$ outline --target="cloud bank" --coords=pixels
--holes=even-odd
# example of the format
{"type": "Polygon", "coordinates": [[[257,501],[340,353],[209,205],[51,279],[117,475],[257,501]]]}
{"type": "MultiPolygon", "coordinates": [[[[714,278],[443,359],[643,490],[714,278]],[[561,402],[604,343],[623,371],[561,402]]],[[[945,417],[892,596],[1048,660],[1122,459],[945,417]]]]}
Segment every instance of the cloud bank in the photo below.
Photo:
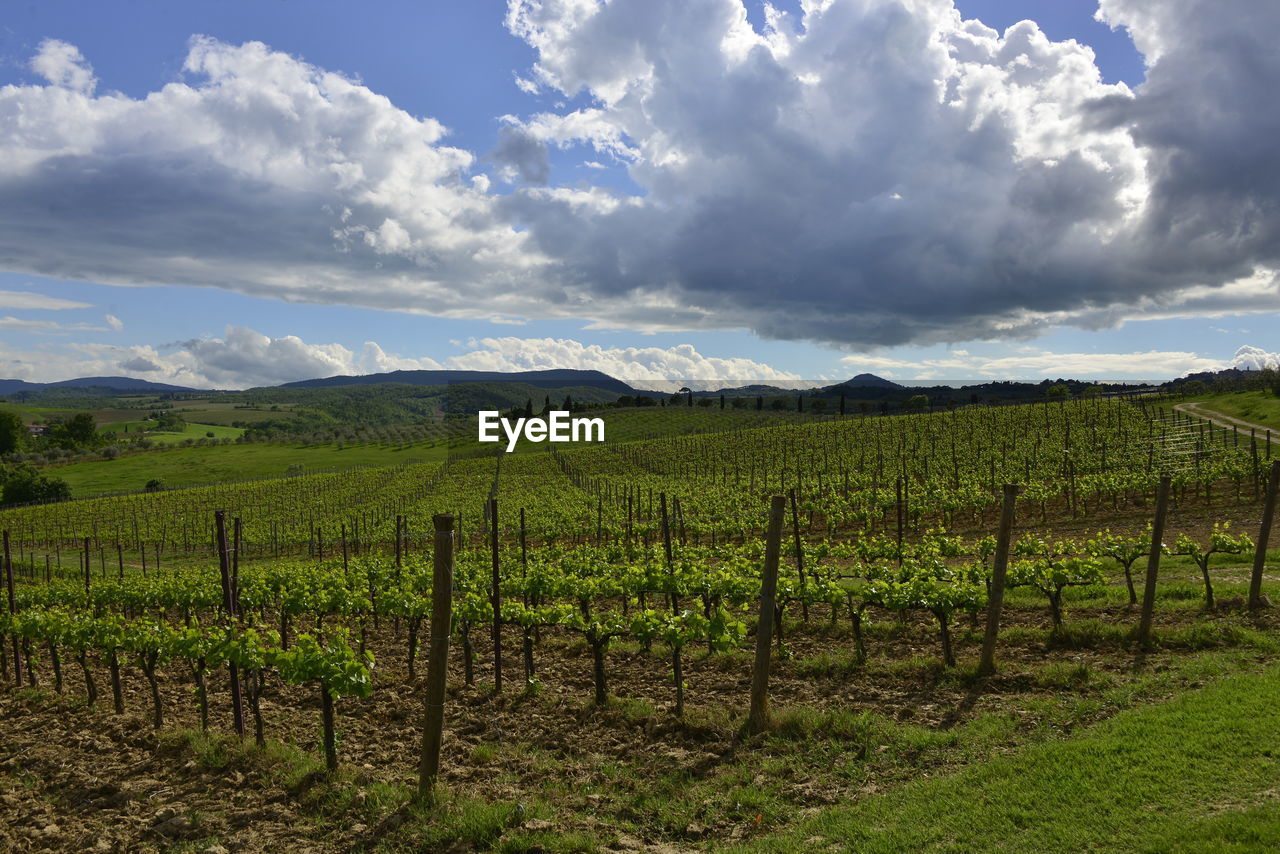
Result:
{"type": "Polygon", "coordinates": [[[1088,46],[1050,40],[1029,20],[1000,33],[961,17],[949,0],[806,0],[797,16],[768,9],[765,29],[753,29],[739,0],[510,0],[506,26],[536,50],[537,66],[518,75],[523,91],[584,95],[564,110],[503,117],[488,152],[451,147],[440,119],[410,115],[362,84],[252,42],[236,46],[201,37],[192,39],[182,78],[141,100],[102,90],[88,61],[72,44],[46,41],[30,65],[47,83],[0,88],[0,268],[118,284],[191,284],[280,298],[479,318],[574,318],[630,329],[746,328],[766,337],[816,341],[850,348],[1031,337],[1050,326],[1107,327],[1130,318],[1280,310],[1280,114],[1270,106],[1280,79],[1280,5],[1249,0],[1101,0],[1099,18],[1129,31],[1150,67],[1141,87],[1103,84],[1088,46]],[[578,170],[573,184],[556,184],[546,147],[581,148],[590,161],[627,169],[635,195],[588,181],[598,170],[578,170]]]}
{"type": "MultiPolygon", "coordinates": [[[[357,375],[404,370],[466,370],[510,372],[565,369],[600,371],[642,389],[673,391],[685,385],[700,390],[764,383],[789,388],[820,386],[866,371],[894,379],[945,380],[993,378],[1161,379],[1231,367],[1249,370],[1280,369],[1280,355],[1249,344],[1240,347],[1229,362],[1186,351],[1153,351],[1122,353],[1063,353],[1023,346],[1013,355],[990,358],[955,349],[947,357],[915,360],[865,354],[843,357],[838,378],[805,377],[750,359],[707,356],[688,343],[671,347],[608,347],[570,339],[493,337],[465,341],[465,352],[440,360],[387,353],[377,342],[366,341],[357,352],[339,344],[308,343],[297,336],[271,337],[245,327],[228,326],[221,337],[204,337],[162,347],[92,343],[62,343],[36,351],[14,349],[0,341],[0,376],[37,381],[53,381],[93,375],[124,375],[197,388],[247,388],[336,375],[357,375]]],[[[0,328],[19,328],[13,318],[0,317],[0,328]]]]}
{"type": "MultiPolygon", "coordinates": [[[[228,326],[221,338],[206,337],[159,348],[145,345],[122,346],[91,343],[65,344],[40,351],[20,351],[0,343],[0,376],[37,381],[53,381],[83,376],[124,374],[159,382],[202,388],[246,388],[335,375],[357,375],[403,370],[449,369],[511,372],[556,369],[597,370],[644,388],[665,389],[675,379],[672,391],[687,383],[713,388],[761,381],[787,384],[798,376],[749,359],[707,357],[688,344],[669,348],[608,348],[567,339],[486,338],[467,342],[467,352],[440,361],[427,357],[409,357],[386,353],[378,343],[367,340],[358,352],[338,344],[310,344],[295,336],[271,337],[245,327],[228,326]]],[[[0,318],[2,330],[11,318],[0,318]]]]}

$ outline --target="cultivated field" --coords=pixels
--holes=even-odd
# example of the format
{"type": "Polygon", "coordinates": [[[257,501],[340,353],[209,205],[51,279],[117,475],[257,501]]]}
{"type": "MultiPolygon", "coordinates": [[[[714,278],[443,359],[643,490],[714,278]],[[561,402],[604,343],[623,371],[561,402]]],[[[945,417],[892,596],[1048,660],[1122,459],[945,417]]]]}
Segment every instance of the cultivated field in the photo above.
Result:
{"type": "MultiPolygon", "coordinates": [[[[0,697],[0,845],[13,851],[684,850],[1272,850],[1280,841],[1274,808],[1280,732],[1280,620],[1269,607],[1248,608],[1255,576],[1264,594],[1280,595],[1274,552],[1255,563],[1272,450],[1183,414],[1117,401],[1083,400],[878,418],[678,410],[615,416],[607,444],[495,456],[462,439],[421,463],[94,499],[5,511],[17,609],[3,617],[7,693],[0,697]],[[425,696],[432,689],[430,644],[450,639],[442,747],[432,801],[416,798],[425,696]],[[992,672],[979,664],[992,591],[1004,593],[992,672]],[[450,624],[432,624],[436,568],[452,565],[450,624]],[[769,713],[750,717],[753,672],[764,651],[767,659],[769,713]],[[1168,477],[1158,573],[1147,575],[1161,476],[1168,477]],[[1019,485],[1007,552],[998,536],[1008,483],[1019,485]],[[1139,634],[1146,580],[1153,581],[1150,633],[1139,634]],[[448,513],[456,535],[440,539],[432,516],[448,513]],[[777,592],[762,596],[774,554],[777,592]]],[[[151,451],[134,459],[229,454],[255,445],[151,451]]],[[[278,472],[227,457],[247,474],[278,472]]]]}

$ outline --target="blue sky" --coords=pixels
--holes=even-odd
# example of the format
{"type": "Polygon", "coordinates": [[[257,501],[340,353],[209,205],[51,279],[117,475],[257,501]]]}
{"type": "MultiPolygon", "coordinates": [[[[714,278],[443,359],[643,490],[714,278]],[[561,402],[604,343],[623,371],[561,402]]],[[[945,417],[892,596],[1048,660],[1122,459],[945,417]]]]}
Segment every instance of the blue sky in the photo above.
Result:
{"type": "Polygon", "coordinates": [[[748,31],[736,26],[736,0],[616,1],[598,15],[587,0],[467,3],[308,3],[128,4],[36,3],[10,13],[0,31],[0,181],[0,333],[0,375],[47,381],[88,374],[125,374],[200,386],[235,387],[402,367],[595,367],[631,379],[843,378],[866,370],[897,378],[1163,378],[1233,363],[1272,365],[1280,324],[1272,252],[1276,155],[1237,144],[1270,130],[1249,103],[1273,92],[1276,60],[1248,63],[1276,14],[1252,4],[1177,0],[1166,11],[1130,0],[1096,1],[958,0],[954,17],[946,0],[845,0],[744,7],[748,31]],[[1195,116],[1217,113],[1219,130],[1196,129],[1195,116]]]}

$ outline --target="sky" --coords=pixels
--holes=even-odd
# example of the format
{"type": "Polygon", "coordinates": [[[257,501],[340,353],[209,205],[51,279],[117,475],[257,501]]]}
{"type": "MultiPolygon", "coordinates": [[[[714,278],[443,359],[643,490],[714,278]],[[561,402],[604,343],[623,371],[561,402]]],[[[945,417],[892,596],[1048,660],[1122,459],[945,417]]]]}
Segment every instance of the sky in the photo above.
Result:
{"type": "Polygon", "coordinates": [[[112,4],[46,0],[11,4],[0,22],[0,377],[41,381],[114,374],[205,388],[243,388],[311,377],[418,368],[595,368],[627,380],[834,381],[867,371],[895,379],[1167,379],[1193,371],[1280,365],[1280,114],[1272,106],[1280,77],[1280,4],[1240,0],[712,0],[436,0],[366,4],[280,0],[186,4],[149,0],[112,4]]]}

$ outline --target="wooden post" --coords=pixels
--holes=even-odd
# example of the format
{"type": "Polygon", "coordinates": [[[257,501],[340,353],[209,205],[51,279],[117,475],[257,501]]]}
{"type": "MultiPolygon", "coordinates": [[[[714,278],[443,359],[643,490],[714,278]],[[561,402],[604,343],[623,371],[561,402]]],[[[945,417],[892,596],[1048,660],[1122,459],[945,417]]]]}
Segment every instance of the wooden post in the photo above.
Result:
{"type": "MultiPolygon", "coordinates": [[[[219,509],[215,514],[215,525],[222,585],[223,589],[223,607],[228,622],[234,619],[236,598],[233,589],[232,572],[226,528],[225,511],[219,509]]],[[[228,663],[232,700],[234,729],[237,735],[243,737],[245,732],[242,700],[238,666],[234,663],[228,663]]]]}
{"type": "Polygon", "coordinates": [[[233,616],[238,618],[240,614],[239,585],[239,569],[242,544],[242,520],[238,516],[233,519],[233,534],[231,556],[231,589],[233,608],[233,616]]]}
{"type": "Polygon", "coordinates": [[[454,517],[446,513],[433,516],[435,532],[433,554],[432,614],[429,629],[429,649],[428,674],[424,704],[423,740],[420,759],[418,797],[428,800],[432,798],[439,768],[443,721],[452,603],[454,517]]]}
{"type": "Polygon", "coordinates": [[[1167,514],[1171,477],[1167,475],[1161,475],[1158,487],[1156,513],[1153,523],[1151,547],[1147,566],[1143,599],[1137,639],[1142,648],[1146,648],[1149,643],[1154,604],[1165,522],[1167,514]]]}
{"type": "Polygon", "coordinates": [[[660,507],[661,525],[668,576],[672,581],[672,589],[669,595],[669,601],[675,613],[678,609],[678,605],[674,582],[673,557],[671,534],[665,491],[660,496],[660,507]]]}
{"type": "Polygon", "coordinates": [[[768,698],[768,685],[777,578],[783,522],[786,506],[786,498],[780,494],[771,497],[766,538],[766,549],[763,569],[760,611],[757,628],[755,661],[753,671],[749,717],[747,726],[748,734],[755,735],[767,728],[769,721],[768,698]]]}
{"type": "MultiPolygon", "coordinates": [[[[531,683],[534,676],[533,637],[531,629],[526,625],[523,632],[522,646],[526,683],[531,683]]],[[[526,513],[523,507],[519,511],[520,525],[519,532],[521,555],[522,579],[527,579],[527,550],[526,527],[526,513]]],[[[537,604],[531,599],[526,586],[526,591],[524,595],[524,603],[526,607],[537,604]]]]}
{"type": "Polygon", "coordinates": [[[1249,606],[1250,610],[1257,610],[1263,606],[1261,587],[1272,521],[1276,506],[1277,494],[1280,489],[1280,459],[1272,462],[1264,503],[1263,513],[1255,549],[1255,553],[1250,585],[1249,606]]]}
{"type": "Polygon", "coordinates": [[[804,553],[798,525],[798,510],[795,490],[791,488],[789,492],[795,551],[796,551],[796,562],[800,585],[802,614],[803,620],[807,625],[809,619],[809,614],[806,590],[806,580],[804,566],[804,553]]]}
{"type": "MultiPolygon", "coordinates": [[[[10,532],[6,529],[3,533],[3,557],[8,609],[10,615],[16,614],[16,602],[14,586],[12,561],[10,548],[10,532]]],[[[12,637],[12,656],[14,667],[14,676],[15,686],[22,687],[22,663],[20,655],[20,644],[16,630],[12,637]]]]}
{"type": "Polygon", "coordinates": [[[903,482],[900,476],[896,481],[896,506],[897,520],[896,541],[898,549],[898,563],[900,567],[902,563],[903,521],[903,482]]]}
{"type": "Polygon", "coordinates": [[[1019,490],[1016,484],[1005,484],[1003,488],[1003,500],[994,558],[992,579],[987,608],[987,622],[978,673],[982,675],[990,675],[996,672],[994,657],[1002,609],[1016,500],[1019,490]]]}
{"type": "Polygon", "coordinates": [[[402,565],[402,535],[403,515],[397,515],[395,525],[395,542],[394,546],[395,554],[395,564],[397,581],[399,579],[402,565]]]}
{"type": "Polygon", "coordinates": [[[501,612],[499,553],[498,500],[492,497],[489,501],[489,513],[491,528],[492,603],[493,613],[492,635],[494,651],[494,674],[495,692],[500,692],[502,688],[501,641],[501,612]]]}

